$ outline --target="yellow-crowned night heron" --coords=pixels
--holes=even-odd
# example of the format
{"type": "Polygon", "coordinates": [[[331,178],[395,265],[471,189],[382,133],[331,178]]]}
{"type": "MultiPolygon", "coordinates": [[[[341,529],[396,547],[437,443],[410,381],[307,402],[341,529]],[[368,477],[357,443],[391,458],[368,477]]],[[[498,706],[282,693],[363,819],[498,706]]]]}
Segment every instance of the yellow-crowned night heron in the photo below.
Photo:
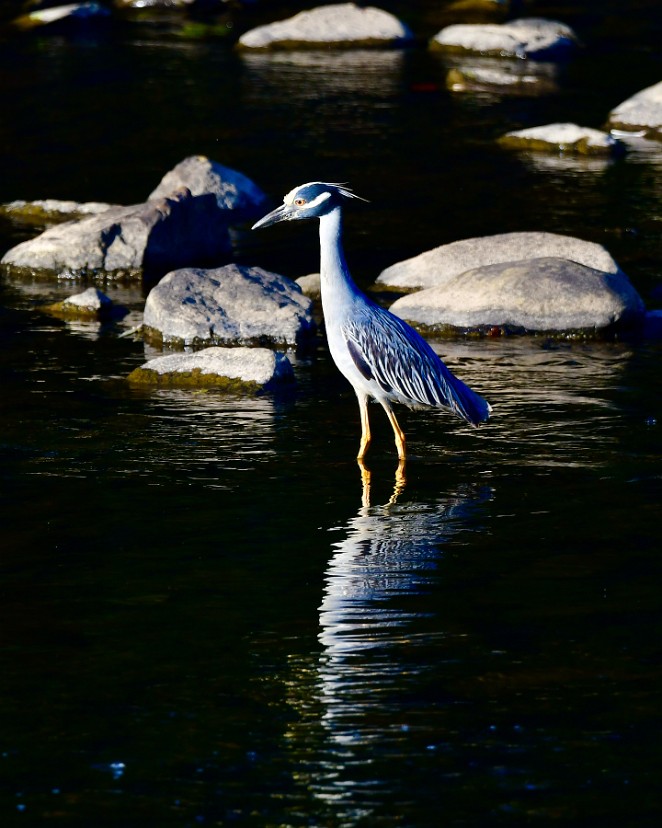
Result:
{"type": "Polygon", "coordinates": [[[425,340],[403,320],[379,306],[360,291],[351,277],[346,263],[341,240],[343,199],[357,197],[346,187],[336,184],[313,182],[295,188],[285,196],[283,204],[258,221],[252,229],[265,227],[281,221],[315,218],[320,219],[321,285],[322,304],[329,349],[337,367],[354,388],[360,407],[362,434],[358,456],[360,462],[364,456],[371,440],[367,400],[372,397],[383,406],[393,429],[399,458],[402,464],[405,458],[405,436],[393,412],[392,403],[401,403],[413,408],[427,406],[442,408],[475,425],[489,418],[491,407],[486,401],[453,375],[425,340]]]}

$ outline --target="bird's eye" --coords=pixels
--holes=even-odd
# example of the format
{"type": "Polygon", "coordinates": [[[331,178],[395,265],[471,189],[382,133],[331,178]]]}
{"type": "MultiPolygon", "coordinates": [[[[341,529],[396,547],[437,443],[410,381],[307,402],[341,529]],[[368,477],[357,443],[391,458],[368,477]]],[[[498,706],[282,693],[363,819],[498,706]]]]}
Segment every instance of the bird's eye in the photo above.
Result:
{"type": "Polygon", "coordinates": [[[295,206],[301,207],[305,205],[306,202],[304,198],[298,197],[300,198],[295,199],[294,202],[295,206]]]}

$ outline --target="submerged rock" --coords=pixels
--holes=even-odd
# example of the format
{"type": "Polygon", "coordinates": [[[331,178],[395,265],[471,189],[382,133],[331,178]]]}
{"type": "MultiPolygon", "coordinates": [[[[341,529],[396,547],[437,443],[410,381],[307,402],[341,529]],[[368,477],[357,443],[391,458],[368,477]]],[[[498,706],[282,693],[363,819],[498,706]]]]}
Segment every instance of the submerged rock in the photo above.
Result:
{"type": "Polygon", "coordinates": [[[125,308],[115,305],[109,297],[95,287],[91,287],[81,293],[73,295],[61,301],[47,306],[42,309],[56,316],[71,319],[91,319],[106,320],[123,318],[129,311],[125,308]]]}
{"type": "Polygon", "coordinates": [[[308,48],[332,45],[338,47],[357,47],[402,45],[412,40],[413,36],[407,27],[391,14],[375,7],[361,7],[353,3],[346,3],[318,7],[298,14],[288,19],[257,27],[245,33],[239,38],[238,47],[245,49],[265,49],[308,48]]]}
{"type": "Polygon", "coordinates": [[[231,250],[228,230],[213,195],[193,197],[187,189],[169,197],[137,205],[113,208],[80,220],[67,222],[51,227],[38,236],[13,247],[3,257],[0,263],[16,267],[82,273],[101,271],[139,271],[146,267],[162,271],[182,265],[217,263],[227,258],[231,250]]]}
{"type": "Polygon", "coordinates": [[[594,333],[632,326],[643,321],[644,305],[637,292],[623,273],[608,273],[560,258],[547,257],[522,261],[508,262],[479,267],[451,277],[441,286],[421,291],[401,298],[391,306],[392,312],[413,324],[433,329],[512,329],[518,332],[594,333]]]}
{"type": "Polygon", "coordinates": [[[233,211],[232,220],[237,221],[260,216],[266,210],[269,203],[268,197],[250,178],[238,171],[222,165],[202,155],[187,157],[165,175],[157,187],[148,197],[150,201],[169,197],[186,187],[193,196],[213,194],[220,209],[233,211]]]}
{"type": "Polygon", "coordinates": [[[642,90],[620,104],[609,113],[608,124],[610,128],[627,132],[636,132],[651,138],[662,139],[662,81],[642,90]]]}
{"type": "Polygon", "coordinates": [[[287,355],[264,348],[232,347],[216,347],[207,348],[194,353],[171,354],[152,359],[129,374],[128,380],[133,383],[162,386],[213,387],[232,392],[248,392],[272,388],[279,384],[293,380],[292,367],[287,355]]]}
{"type": "Polygon", "coordinates": [[[581,155],[594,155],[611,156],[621,154],[624,150],[624,144],[608,133],[598,130],[579,126],[572,123],[555,123],[509,132],[499,138],[499,143],[503,146],[510,149],[556,153],[560,152],[581,155]]]}
{"type": "Polygon", "coordinates": [[[565,258],[608,273],[619,273],[619,266],[603,246],[570,236],[544,232],[514,232],[489,236],[469,238],[443,245],[388,267],[380,275],[376,281],[379,286],[402,290],[414,290],[444,285],[451,278],[470,269],[486,265],[547,257],[565,258]]]}
{"type": "Polygon", "coordinates": [[[577,47],[578,42],[574,31],[568,26],[560,22],[538,18],[522,18],[502,24],[455,24],[446,27],[436,34],[430,42],[430,48],[454,52],[463,52],[500,57],[528,58],[534,60],[552,60],[565,57],[577,47]]]}
{"type": "Polygon", "coordinates": [[[264,343],[293,345],[312,335],[314,328],[311,311],[312,303],[295,283],[281,276],[256,267],[232,265],[210,270],[186,268],[167,274],[152,290],[147,297],[144,314],[144,324],[147,336],[158,340],[186,345],[207,342],[230,344],[247,344],[264,343]]]}

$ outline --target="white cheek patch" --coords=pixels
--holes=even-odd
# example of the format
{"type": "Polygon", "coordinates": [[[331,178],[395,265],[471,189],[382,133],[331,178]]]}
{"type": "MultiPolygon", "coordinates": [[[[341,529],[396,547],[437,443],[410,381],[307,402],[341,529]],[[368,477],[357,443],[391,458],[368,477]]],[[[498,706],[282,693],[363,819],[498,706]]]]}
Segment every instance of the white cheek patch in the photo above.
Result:
{"type": "Polygon", "coordinates": [[[322,193],[312,201],[305,206],[309,209],[313,209],[331,197],[331,193],[327,191],[322,193]]]}

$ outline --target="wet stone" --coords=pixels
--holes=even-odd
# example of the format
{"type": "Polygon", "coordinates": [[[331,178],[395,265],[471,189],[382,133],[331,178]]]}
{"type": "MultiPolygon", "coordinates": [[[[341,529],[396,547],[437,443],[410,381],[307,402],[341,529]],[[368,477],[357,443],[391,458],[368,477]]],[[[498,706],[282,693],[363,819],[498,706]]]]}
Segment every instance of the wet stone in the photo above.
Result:
{"type": "Polygon", "coordinates": [[[444,285],[448,280],[465,271],[486,265],[547,257],[555,257],[572,260],[586,266],[610,273],[616,273],[620,270],[617,263],[603,246],[571,236],[540,231],[527,232],[517,232],[469,238],[437,247],[406,260],[394,264],[384,270],[377,279],[378,287],[403,290],[414,290],[444,285]]]}
{"type": "Polygon", "coordinates": [[[561,22],[539,18],[523,18],[500,24],[454,24],[443,29],[434,36],[429,44],[431,49],[455,52],[463,52],[507,58],[527,58],[535,60],[553,60],[565,57],[577,47],[577,39],[573,30],[561,22]]]}
{"type": "Polygon", "coordinates": [[[580,155],[590,155],[613,156],[621,154],[624,150],[623,143],[608,133],[570,123],[556,123],[508,132],[498,140],[501,145],[510,149],[554,153],[564,153],[580,155]]]}
{"type": "Polygon", "coordinates": [[[359,6],[353,3],[344,3],[325,6],[302,12],[288,19],[257,27],[243,34],[238,41],[238,48],[243,49],[317,48],[330,44],[337,47],[356,47],[402,45],[414,39],[409,29],[394,16],[378,8],[359,6]]]}
{"type": "Polygon", "coordinates": [[[285,354],[264,348],[214,346],[192,353],[169,354],[152,359],[130,373],[127,379],[132,383],[146,385],[215,388],[229,392],[244,393],[273,388],[281,384],[294,381],[291,363],[285,354]]]}
{"type": "Polygon", "coordinates": [[[391,307],[392,312],[418,326],[433,329],[488,330],[497,327],[519,332],[546,332],[594,334],[639,326],[643,322],[644,304],[624,273],[607,273],[564,259],[547,257],[484,266],[450,277],[442,286],[413,293],[399,299],[391,307]]]}
{"type": "Polygon", "coordinates": [[[186,268],[168,273],[149,293],[145,304],[144,323],[147,338],[183,345],[208,343],[231,344],[278,344],[293,345],[303,342],[314,333],[315,328],[311,312],[312,303],[295,283],[284,277],[257,267],[249,267],[232,264],[216,269],[204,269],[186,268]]]}

